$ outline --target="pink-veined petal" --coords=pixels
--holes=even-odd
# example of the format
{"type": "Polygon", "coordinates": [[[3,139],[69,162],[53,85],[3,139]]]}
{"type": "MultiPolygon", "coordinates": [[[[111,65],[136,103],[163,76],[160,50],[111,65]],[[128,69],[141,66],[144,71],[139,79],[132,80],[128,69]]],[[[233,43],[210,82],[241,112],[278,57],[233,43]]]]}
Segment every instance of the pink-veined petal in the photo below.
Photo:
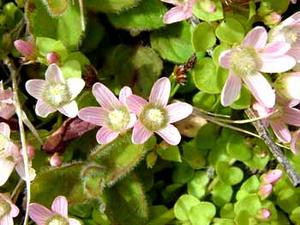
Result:
{"type": "Polygon", "coordinates": [[[151,90],[150,96],[149,98],[149,102],[158,105],[162,106],[166,106],[168,102],[170,94],[171,86],[170,81],[168,78],[164,77],[162,78],[161,78],[155,82],[151,90]]]}
{"type": "Polygon", "coordinates": [[[178,0],[160,0],[163,2],[175,5],[179,5],[183,3],[178,0]]]}
{"type": "Polygon", "coordinates": [[[66,116],[72,118],[76,117],[78,114],[78,107],[76,101],[75,102],[74,100],[69,103],[65,105],[60,108],[58,108],[58,111],[65,115],[66,116]]]}
{"type": "Polygon", "coordinates": [[[1,170],[0,175],[0,186],[4,185],[10,176],[15,166],[15,162],[13,160],[5,158],[0,158],[0,166],[1,170]]]}
{"type": "Polygon", "coordinates": [[[46,81],[50,82],[51,83],[63,83],[65,81],[63,75],[63,74],[60,68],[55,64],[50,64],[45,73],[45,77],[46,81]]]}
{"type": "Polygon", "coordinates": [[[68,89],[71,95],[71,99],[73,99],[77,97],[80,92],[81,92],[85,85],[85,83],[83,79],[79,78],[70,78],[66,81],[68,88],[68,89]]]}
{"type": "Polygon", "coordinates": [[[29,215],[32,220],[38,224],[36,225],[45,225],[47,221],[50,217],[54,215],[54,213],[47,208],[42,205],[35,203],[31,203],[29,207],[29,215]]]}
{"type": "Polygon", "coordinates": [[[45,80],[37,79],[32,79],[34,80],[30,80],[25,83],[25,88],[28,93],[35,98],[38,99],[42,98],[43,94],[44,90],[45,92],[47,82],[45,80]]]}
{"type": "Polygon", "coordinates": [[[93,94],[100,105],[106,109],[110,110],[115,109],[121,106],[121,105],[119,101],[115,95],[104,85],[100,83],[95,83],[93,86],[92,90],[93,94]]]}
{"type": "Polygon", "coordinates": [[[81,224],[78,220],[71,218],[67,219],[69,220],[69,225],[81,225],[81,224]]]}
{"type": "Polygon", "coordinates": [[[136,115],[134,113],[130,113],[130,120],[126,128],[127,129],[129,129],[133,127],[137,120],[136,115]]]}
{"type": "Polygon", "coordinates": [[[290,132],[284,122],[283,122],[279,120],[272,120],[270,123],[271,126],[276,136],[281,142],[285,143],[289,143],[291,140],[291,136],[290,132]]]}
{"type": "Polygon", "coordinates": [[[257,49],[259,49],[264,48],[267,42],[268,36],[267,32],[265,28],[261,26],[257,26],[254,28],[249,32],[248,33],[244,39],[242,44],[244,48],[245,47],[253,47],[257,49]]]}
{"type": "Polygon", "coordinates": [[[164,139],[168,144],[173,145],[177,145],[179,144],[181,140],[181,136],[178,130],[174,125],[168,124],[166,127],[158,131],[155,132],[164,139]]]}
{"type": "Polygon", "coordinates": [[[255,99],[266,107],[268,108],[272,108],[275,104],[275,93],[271,86],[264,76],[259,73],[255,73],[257,74],[248,75],[243,77],[243,80],[252,94],[255,98],[255,99]]]}
{"type": "Polygon", "coordinates": [[[265,56],[261,57],[262,65],[259,71],[267,73],[281,73],[289,70],[293,68],[296,64],[296,60],[292,57],[287,55],[282,55],[284,56],[276,57],[271,57],[265,56]]]}
{"type": "Polygon", "coordinates": [[[5,215],[1,218],[0,219],[0,225],[14,225],[14,223],[12,217],[9,215],[5,215]]]}
{"type": "Polygon", "coordinates": [[[141,123],[140,121],[137,121],[134,126],[132,134],[132,142],[135,144],[142,144],[146,142],[151,136],[153,133],[145,128],[141,123]]]}
{"type": "Polygon", "coordinates": [[[3,122],[1,122],[0,125],[0,134],[1,134],[6,137],[9,138],[10,136],[10,129],[9,125],[3,122]]]}
{"type": "Polygon", "coordinates": [[[291,47],[288,43],[280,41],[273,42],[268,44],[267,44],[260,54],[260,56],[265,57],[276,57],[281,56],[288,52],[291,47]]]}
{"type": "Polygon", "coordinates": [[[35,111],[38,116],[45,118],[51,113],[55,112],[57,110],[43,101],[42,100],[38,100],[35,108],[35,111]]]}
{"type": "Polygon", "coordinates": [[[283,21],[282,20],[281,25],[285,26],[290,25],[296,24],[295,23],[300,21],[300,12],[297,12],[295,13],[283,21]]]}
{"type": "Polygon", "coordinates": [[[300,47],[294,47],[290,49],[287,53],[289,55],[295,58],[295,59],[299,64],[300,60],[300,47]]]}
{"type": "Polygon", "coordinates": [[[63,196],[57,196],[54,200],[51,206],[52,211],[53,211],[61,215],[66,218],[68,217],[68,203],[67,199],[63,196]]]}
{"type": "Polygon", "coordinates": [[[98,131],[96,135],[97,142],[101,144],[107,144],[109,143],[118,137],[119,133],[120,132],[115,132],[105,127],[101,127],[98,131]]]}
{"type": "Polygon", "coordinates": [[[171,123],[179,121],[187,117],[193,112],[193,108],[190,104],[178,102],[179,103],[173,103],[167,106],[166,109],[168,113],[169,121],[167,122],[171,123]]]}
{"type": "Polygon", "coordinates": [[[300,126],[300,110],[298,109],[286,107],[284,110],[283,120],[288,124],[295,126],[300,126]]]}
{"type": "Polygon", "coordinates": [[[5,119],[8,120],[15,114],[15,106],[12,104],[6,104],[3,106],[4,107],[0,109],[0,117],[5,119]]]}
{"type": "Polygon", "coordinates": [[[143,109],[143,107],[147,104],[149,103],[146,100],[139,96],[135,95],[132,95],[128,97],[126,103],[127,101],[127,105],[130,111],[138,115],[143,109]]]}
{"type": "Polygon", "coordinates": [[[185,20],[191,17],[192,15],[192,8],[188,7],[188,9],[187,10],[185,5],[179,5],[172,8],[164,14],[163,21],[165,24],[169,24],[185,20]]]}
{"type": "Polygon", "coordinates": [[[231,49],[227,50],[226,50],[221,53],[219,57],[219,63],[221,67],[229,69],[230,68],[232,53],[235,51],[231,49]]]}
{"type": "Polygon", "coordinates": [[[124,87],[120,90],[119,97],[119,101],[124,105],[128,104],[126,103],[127,99],[128,96],[132,95],[132,91],[130,87],[124,86],[126,87],[124,87]]]}
{"type": "Polygon", "coordinates": [[[255,102],[252,107],[253,107],[253,108],[257,113],[259,116],[260,117],[267,117],[272,114],[275,110],[274,108],[266,108],[265,106],[258,102],[255,102]]]}
{"type": "Polygon", "coordinates": [[[78,116],[80,119],[90,123],[93,124],[100,126],[104,126],[108,116],[108,112],[104,109],[100,107],[87,107],[82,109],[81,109],[78,114],[78,116]]]}
{"type": "Polygon", "coordinates": [[[221,93],[221,104],[224,106],[228,106],[232,104],[238,98],[241,88],[242,84],[241,79],[230,71],[229,70],[229,74],[224,86],[221,93]]]}
{"type": "Polygon", "coordinates": [[[10,213],[9,214],[10,217],[16,217],[19,213],[19,208],[15,205],[12,203],[10,203],[11,209],[10,213]]]}
{"type": "Polygon", "coordinates": [[[299,139],[300,141],[299,137],[300,139],[300,130],[297,130],[293,135],[291,141],[290,146],[293,153],[296,154],[299,152],[300,148],[300,144],[299,139]]]}

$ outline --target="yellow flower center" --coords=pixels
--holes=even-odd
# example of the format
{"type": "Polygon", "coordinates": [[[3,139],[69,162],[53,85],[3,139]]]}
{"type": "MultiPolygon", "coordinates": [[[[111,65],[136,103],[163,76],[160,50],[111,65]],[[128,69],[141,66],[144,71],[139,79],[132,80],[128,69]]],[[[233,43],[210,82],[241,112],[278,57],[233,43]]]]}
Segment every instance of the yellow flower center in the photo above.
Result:
{"type": "Polygon", "coordinates": [[[56,215],[52,217],[48,220],[47,225],[69,225],[69,223],[66,218],[63,217],[59,215],[56,215]]]}
{"type": "Polygon", "coordinates": [[[292,27],[286,26],[288,27],[285,27],[283,31],[284,33],[285,40],[290,44],[293,45],[298,39],[298,33],[296,29],[292,27]]]}
{"type": "Polygon", "coordinates": [[[262,63],[257,54],[255,49],[253,48],[238,48],[232,55],[231,60],[230,58],[231,67],[234,73],[237,75],[242,77],[242,76],[254,74],[260,68],[262,63]]]}
{"type": "Polygon", "coordinates": [[[140,120],[143,125],[149,130],[155,132],[153,131],[158,131],[158,130],[163,128],[167,125],[168,121],[168,118],[167,111],[163,108],[150,104],[149,104],[145,106],[140,116],[140,120]]]}
{"type": "Polygon", "coordinates": [[[59,107],[60,107],[70,102],[71,100],[71,95],[70,95],[68,87],[64,84],[49,84],[46,88],[44,92],[44,100],[50,105],[56,108],[59,107]]]}
{"type": "Polygon", "coordinates": [[[10,212],[11,208],[10,204],[4,200],[0,200],[0,218],[1,218],[6,215],[10,212]]]}
{"type": "Polygon", "coordinates": [[[130,115],[126,107],[121,107],[121,108],[113,110],[108,113],[108,118],[107,123],[109,127],[110,128],[115,131],[120,131],[126,128],[128,124],[130,121],[130,115]]]}

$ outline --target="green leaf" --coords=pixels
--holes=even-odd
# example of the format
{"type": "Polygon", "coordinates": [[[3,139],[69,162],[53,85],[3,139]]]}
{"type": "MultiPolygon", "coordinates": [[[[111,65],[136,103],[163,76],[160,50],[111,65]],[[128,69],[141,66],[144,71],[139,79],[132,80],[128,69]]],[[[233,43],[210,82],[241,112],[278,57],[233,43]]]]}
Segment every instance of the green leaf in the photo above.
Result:
{"type": "Polygon", "coordinates": [[[245,212],[252,216],[256,216],[258,212],[261,208],[261,203],[259,198],[257,194],[252,194],[248,196],[237,202],[234,206],[234,211],[237,215],[241,213],[245,212]]]}
{"type": "Polygon", "coordinates": [[[142,185],[138,180],[135,175],[131,175],[122,180],[109,189],[105,189],[104,194],[104,200],[106,208],[105,211],[111,222],[111,224],[128,225],[128,224],[135,225],[145,225],[147,221],[148,217],[148,206],[142,185]]]}
{"type": "Polygon", "coordinates": [[[197,61],[197,62],[193,70],[193,79],[196,87],[200,90],[207,93],[212,94],[217,94],[221,92],[221,88],[218,74],[217,73],[217,68],[212,60],[212,59],[207,57],[207,58],[202,59],[197,61]]]}
{"type": "Polygon", "coordinates": [[[193,105],[207,111],[214,111],[218,102],[218,97],[216,95],[212,94],[210,94],[203,92],[199,91],[193,98],[193,105]]]}
{"type": "Polygon", "coordinates": [[[297,225],[299,224],[300,220],[300,207],[296,207],[298,208],[295,208],[292,212],[290,216],[291,221],[295,223],[297,225]]]}
{"type": "Polygon", "coordinates": [[[94,161],[103,167],[105,171],[105,184],[110,186],[123,177],[131,171],[132,171],[135,166],[142,160],[145,153],[143,145],[138,145],[132,144],[130,134],[126,134],[119,137],[112,142],[106,145],[102,145],[95,150],[90,156],[90,160],[94,161]]]}
{"type": "Polygon", "coordinates": [[[63,61],[67,56],[68,54],[67,50],[63,43],[61,41],[50,38],[42,37],[37,37],[36,40],[36,44],[38,51],[41,56],[46,57],[48,53],[53,52],[54,52],[59,55],[59,59],[63,61]]]}
{"type": "Polygon", "coordinates": [[[237,184],[242,181],[243,177],[243,172],[240,168],[236,167],[230,167],[227,163],[223,162],[218,162],[217,165],[216,169],[217,175],[218,175],[220,180],[229,185],[233,185],[237,184]]]}
{"type": "Polygon", "coordinates": [[[164,26],[162,19],[162,15],[164,15],[166,11],[166,8],[163,3],[159,0],[148,0],[146,1],[142,1],[138,6],[118,14],[113,14],[107,15],[110,21],[116,28],[120,28],[132,31],[133,32],[137,32],[147,30],[151,30],[159,28],[164,26]]]}
{"type": "Polygon", "coordinates": [[[47,8],[50,15],[54,17],[58,17],[62,15],[67,9],[69,4],[67,3],[70,1],[66,0],[43,0],[43,1],[47,8]]]}
{"type": "Polygon", "coordinates": [[[185,221],[189,219],[189,212],[191,208],[199,204],[200,202],[197,198],[191,195],[184,194],[177,200],[174,206],[174,212],[175,216],[178,220],[185,221]]]}
{"type": "Polygon", "coordinates": [[[233,219],[235,215],[234,214],[234,205],[231,203],[227,203],[221,208],[220,212],[220,216],[223,218],[233,219]]]}
{"type": "Polygon", "coordinates": [[[229,202],[230,202],[231,198],[232,198],[233,190],[231,186],[226,184],[222,182],[218,182],[213,188],[212,192],[212,199],[214,203],[218,206],[222,207],[225,204],[229,202]]]}
{"type": "Polygon", "coordinates": [[[259,189],[260,183],[259,178],[258,180],[257,176],[253,175],[244,182],[240,188],[240,189],[237,193],[236,198],[238,201],[253,193],[257,193],[258,189],[259,189]]]}
{"type": "Polygon", "coordinates": [[[193,14],[200,19],[205,21],[210,22],[223,19],[223,12],[222,1],[220,0],[215,0],[214,2],[216,6],[216,8],[215,12],[209,12],[205,10],[201,4],[203,4],[204,1],[198,1],[194,7],[193,8],[193,14]]]}
{"type": "Polygon", "coordinates": [[[66,61],[61,68],[63,75],[65,79],[72,78],[81,78],[81,66],[79,62],[74,60],[68,60],[70,61],[66,61]]]}
{"type": "Polygon", "coordinates": [[[77,48],[81,39],[82,31],[81,27],[80,14],[80,10],[78,4],[70,4],[66,11],[64,12],[62,16],[55,18],[51,17],[48,12],[42,1],[44,0],[27,0],[25,10],[26,11],[28,20],[29,27],[29,31],[36,37],[46,37],[60,40],[68,48],[73,49],[77,48]]]}
{"type": "Polygon", "coordinates": [[[94,11],[99,11],[105,13],[116,13],[136,6],[142,0],[121,0],[123,1],[115,0],[101,0],[101,4],[100,5],[98,0],[86,0],[85,3],[87,8],[88,8],[94,11]]]}
{"type": "Polygon", "coordinates": [[[180,152],[178,146],[170,146],[167,148],[158,148],[157,152],[160,157],[165,160],[179,162],[181,162],[181,157],[180,152]]]}
{"type": "Polygon", "coordinates": [[[205,51],[214,46],[216,42],[216,39],[213,28],[209,23],[203,22],[196,26],[192,34],[192,41],[194,49],[197,52],[201,51],[205,51]]]}
{"type": "Polygon", "coordinates": [[[185,161],[194,169],[200,169],[204,167],[206,163],[205,156],[203,152],[199,148],[198,149],[195,141],[191,141],[187,143],[184,143],[183,146],[183,156],[185,161]]]}
{"type": "Polygon", "coordinates": [[[162,29],[155,31],[150,34],[150,40],[151,46],[154,50],[158,52],[161,57],[166,60],[176,63],[185,63],[191,56],[193,52],[193,48],[191,42],[191,29],[190,25],[186,21],[181,23],[172,24],[162,29]]]}
{"type": "Polygon", "coordinates": [[[250,159],[252,157],[252,153],[245,141],[244,137],[241,136],[237,134],[233,134],[230,138],[226,146],[227,152],[229,155],[238,160],[242,161],[246,161],[250,159]]]}
{"type": "Polygon", "coordinates": [[[232,104],[231,103],[230,107],[237,110],[246,109],[250,107],[251,103],[252,97],[249,90],[243,86],[242,86],[239,98],[232,104]]]}
{"type": "Polygon", "coordinates": [[[204,202],[201,202],[195,206],[193,206],[190,210],[188,214],[189,220],[191,221],[192,225],[209,225],[216,213],[216,209],[214,205],[212,203],[202,201],[204,202]]]}
{"type": "Polygon", "coordinates": [[[178,163],[174,170],[173,171],[172,177],[174,182],[177,183],[184,184],[188,182],[192,178],[194,174],[194,170],[186,164],[184,163],[178,163]]]}
{"type": "Polygon", "coordinates": [[[199,149],[210,149],[215,145],[218,134],[219,129],[216,125],[209,123],[202,126],[197,135],[196,140],[199,149]]]}
{"type": "Polygon", "coordinates": [[[221,22],[216,29],[216,36],[222,41],[228,44],[232,44],[239,43],[243,40],[245,33],[245,31],[243,27],[240,23],[240,22],[235,19],[231,18],[226,18],[225,21],[221,22]]]}
{"type": "Polygon", "coordinates": [[[192,195],[200,199],[205,195],[206,191],[206,187],[209,181],[209,179],[208,174],[202,171],[197,171],[199,172],[196,172],[192,180],[189,181],[187,185],[187,190],[188,194],[192,195]]]}

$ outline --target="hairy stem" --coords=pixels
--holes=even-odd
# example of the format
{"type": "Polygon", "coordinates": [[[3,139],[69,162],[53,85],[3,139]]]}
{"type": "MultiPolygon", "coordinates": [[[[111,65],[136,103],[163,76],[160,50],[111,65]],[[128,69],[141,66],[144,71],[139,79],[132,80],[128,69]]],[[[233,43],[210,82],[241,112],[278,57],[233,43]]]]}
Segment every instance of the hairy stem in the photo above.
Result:
{"type": "Polygon", "coordinates": [[[29,161],[27,153],[26,138],[23,122],[23,116],[21,107],[18,95],[18,86],[17,79],[18,71],[15,67],[13,61],[8,58],[3,62],[7,65],[7,66],[10,72],[10,73],[12,80],[14,102],[16,109],[16,113],[18,117],[18,122],[21,141],[23,160],[25,173],[26,187],[26,210],[23,225],[27,225],[28,221],[29,212],[30,196],[31,189],[30,188],[30,182],[29,165],[29,161]]]}

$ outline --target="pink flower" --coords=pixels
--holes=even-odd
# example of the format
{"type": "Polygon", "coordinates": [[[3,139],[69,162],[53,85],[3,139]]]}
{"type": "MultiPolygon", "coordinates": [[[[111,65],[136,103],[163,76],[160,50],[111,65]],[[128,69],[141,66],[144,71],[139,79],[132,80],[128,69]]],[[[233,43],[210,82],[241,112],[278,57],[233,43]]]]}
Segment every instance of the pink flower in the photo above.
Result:
{"type": "Polygon", "coordinates": [[[263,208],[259,210],[257,217],[262,220],[267,220],[269,219],[271,215],[271,211],[270,210],[266,208],[263,208]]]}
{"type": "Polygon", "coordinates": [[[17,206],[16,205],[12,203],[11,199],[9,198],[4,194],[0,193],[0,225],[12,225],[14,224],[13,219],[13,217],[15,217],[19,214],[19,210],[17,206]]]}
{"type": "Polygon", "coordinates": [[[15,168],[19,175],[23,178],[25,177],[24,169],[22,161],[22,158],[18,148],[10,139],[10,129],[8,125],[6,123],[2,122],[1,124],[0,122],[0,166],[1,170],[0,175],[0,186],[1,186],[6,183],[6,182],[15,168]]]}
{"type": "Polygon", "coordinates": [[[0,117],[1,117],[7,120],[11,118],[15,113],[15,107],[13,103],[13,93],[10,89],[4,90],[3,83],[4,82],[0,81],[0,117]]]}
{"type": "Polygon", "coordinates": [[[273,184],[277,182],[282,176],[282,171],[279,169],[273,169],[275,170],[271,170],[266,173],[262,175],[262,182],[265,184],[273,184]]]}
{"type": "Polygon", "coordinates": [[[270,33],[270,37],[272,41],[282,41],[290,44],[291,46],[290,50],[286,53],[289,55],[294,57],[299,64],[300,62],[300,12],[297,12],[283,21],[277,26],[273,29],[272,29],[270,33]]]}
{"type": "Polygon", "coordinates": [[[272,184],[264,184],[261,186],[260,187],[258,191],[258,195],[261,196],[262,199],[264,199],[270,196],[273,190],[273,188],[272,184]]]}
{"type": "Polygon", "coordinates": [[[51,207],[51,210],[50,210],[42,205],[37,203],[31,203],[29,207],[29,215],[32,220],[38,225],[48,225],[52,224],[71,225],[81,225],[81,224],[78,220],[71,218],[68,217],[68,204],[67,199],[63,196],[59,196],[54,199],[54,200],[51,207]]]}
{"type": "Polygon", "coordinates": [[[181,141],[181,136],[179,132],[175,126],[170,124],[188,117],[191,114],[193,110],[192,106],[186,103],[175,103],[167,105],[170,93],[171,86],[170,82],[168,78],[164,77],[156,81],[152,88],[151,93],[149,98],[149,102],[142,98],[136,95],[132,95],[127,98],[127,102],[129,109],[135,113],[140,119],[135,123],[133,130],[132,138],[132,142],[136,144],[142,144],[146,142],[154,132],[160,136],[168,143],[172,145],[176,145],[181,141]]]}
{"type": "Polygon", "coordinates": [[[74,100],[84,87],[85,83],[82,78],[68,78],[66,81],[64,78],[62,72],[59,67],[55,64],[51,64],[48,68],[45,74],[45,80],[37,79],[30,80],[26,82],[25,86],[28,93],[38,100],[36,106],[35,111],[37,115],[42,117],[46,117],[57,110],[66,116],[72,118],[77,116],[78,112],[78,107],[76,101],[74,100]]]}
{"type": "Polygon", "coordinates": [[[22,40],[16,40],[15,42],[14,40],[14,45],[17,50],[21,53],[21,55],[25,57],[25,59],[30,60],[34,60],[37,56],[37,52],[35,44],[33,40],[26,41],[22,40]]]}
{"type": "Polygon", "coordinates": [[[97,133],[96,136],[98,143],[102,144],[106,144],[112,141],[117,138],[119,134],[125,132],[127,129],[132,128],[136,120],[136,117],[134,113],[130,113],[126,104],[126,98],[132,94],[132,90],[128,87],[123,87],[120,92],[119,99],[117,99],[113,93],[104,85],[100,83],[94,83],[92,90],[93,94],[98,102],[102,107],[87,107],[80,110],[79,114],[79,118],[85,121],[95,125],[102,126],[97,133]]]}
{"type": "Polygon", "coordinates": [[[194,4],[196,3],[196,0],[160,0],[162,1],[176,6],[172,8],[164,15],[164,16],[163,20],[165,24],[169,24],[185,20],[190,18],[193,14],[192,12],[194,4]]]}
{"type": "Polygon", "coordinates": [[[285,102],[282,100],[278,100],[278,103],[272,108],[267,108],[261,104],[260,103],[256,103],[252,106],[257,112],[260,117],[268,117],[263,121],[266,123],[266,127],[269,123],[278,139],[282,142],[287,143],[291,141],[291,135],[287,125],[288,124],[295,126],[300,126],[300,110],[293,107],[299,103],[299,101],[295,101],[285,102]]]}
{"type": "Polygon", "coordinates": [[[300,102],[300,88],[299,90],[300,84],[300,72],[290,72],[292,73],[288,73],[280,74],[276,80],[275,84],[275,88],[283,97],[288,99],[291,100],[299,100],[300,102]]]}
{"type": "Polygon", "coordinates": [[[284,72],[294,67],[295,63],[296,63],[293,57],[286,55],[287,51],[290,49],[290,45],[284,42],[274,42],[267,44],[267,40],[268,36],[265,28],[258,26],[251,30],[247,35],[240,46],[222,52],[219,58],[219,62],[222,67],[229,69],[229,74],[221,94],[221,102],[223,106],[230,106],[238,97],[240,92],[242,81],[244,82],[257,101],[270,108],[274,106],[275,102],[275,95],[274,91],[269,83],[266,79],[260,72],[271,73],[275,73],[284,72]]]}

